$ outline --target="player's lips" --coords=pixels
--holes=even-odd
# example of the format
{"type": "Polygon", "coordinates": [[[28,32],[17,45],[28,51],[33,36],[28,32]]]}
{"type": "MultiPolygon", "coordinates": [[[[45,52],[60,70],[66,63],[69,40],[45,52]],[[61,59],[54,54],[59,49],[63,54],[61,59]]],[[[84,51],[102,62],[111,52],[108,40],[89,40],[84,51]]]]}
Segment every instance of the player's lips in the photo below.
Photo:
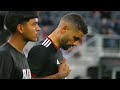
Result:
{"type": "Polygon", "coordinates": [[[37,34],[37,38],[39,35],[40,34],[37,34]]]}
{"type": "Polygon", "coordinates": [[[75,45],[69,45],[68,48],[70,48],[74,46],[75,45]]]}
{"type": "Polygon", "coordinates": [[[39,37],[39,33],[37,33],[36,36],[39,37]]]}

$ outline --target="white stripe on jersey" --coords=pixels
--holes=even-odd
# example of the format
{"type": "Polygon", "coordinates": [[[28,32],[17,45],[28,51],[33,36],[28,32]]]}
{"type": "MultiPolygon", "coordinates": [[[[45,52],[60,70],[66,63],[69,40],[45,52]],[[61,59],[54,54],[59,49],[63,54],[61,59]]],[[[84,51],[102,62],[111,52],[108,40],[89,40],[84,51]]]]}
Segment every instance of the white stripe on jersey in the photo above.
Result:
{"type": "Polygon", "coordinates": [[[49,39],[48,38],[46,39],[45,40],[42,44],[42,45],[46,43],[45,42],[49,39]]]}
{"type": "Polygon", "coordinates": [[[45,40],[42,44],[43,46],[47,47],[52,43],[48,38],[46,39],[45,40]]]}
{"type": "Polygon", "coordinates": [[[47,47],[53,42],[51,42],[45,47],[47,47]]]}
{"type": "Polygon", "coordinates": [[[50,40],[49,40],[44,44],[45,47],[48,43],[49,45],[50,40]]]}

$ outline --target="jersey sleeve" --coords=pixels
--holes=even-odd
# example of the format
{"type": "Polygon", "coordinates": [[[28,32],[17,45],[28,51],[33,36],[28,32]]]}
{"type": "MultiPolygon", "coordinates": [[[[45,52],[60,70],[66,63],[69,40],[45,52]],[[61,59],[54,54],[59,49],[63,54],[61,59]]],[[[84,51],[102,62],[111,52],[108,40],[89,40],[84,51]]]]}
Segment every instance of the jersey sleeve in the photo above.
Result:
{"type": "Polygon", "coordinates": [[[28,63],[31,70],[32,76],[34,75],[35,76],[39,77],[40,75],[38,74],[41,74],[43,70],[44,68],[45,70],[45,66],[47,59],[48,55],[47,52],[47,48],[41,45],[37,45],[39,46],[35,46],[29,51],[28,56],[28,63]]]}
{"type": "Polygon", "coordinates": [[[12,56],[9,55],[11,54],[4,54],[3,52],[1,53],[0,51],[0,79],[10,79],[10,78],[12,74],[13,67],[13,63],[12,56]]]}

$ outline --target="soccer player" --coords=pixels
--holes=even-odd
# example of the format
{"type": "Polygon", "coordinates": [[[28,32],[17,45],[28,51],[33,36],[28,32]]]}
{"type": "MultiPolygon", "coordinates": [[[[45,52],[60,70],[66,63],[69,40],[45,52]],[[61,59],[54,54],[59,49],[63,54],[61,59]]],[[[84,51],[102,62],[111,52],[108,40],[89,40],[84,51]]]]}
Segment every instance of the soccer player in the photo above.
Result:
{"type": "Polygon", "coordinates": [[[36,11],[8,11],[5,17],[4,23],[9,31],[11,32],[11,36],[7,42],[3,44],[0,48],[0,79],[31,79],[31,72],[26,58],[23,52],[23,49],[25,45],[26,45],[28,41],[34,41],[34,42],[38,40],[38,36],[40,28],[38,25],[38,17],[36,11]]]}
{"type": "Polygon", "coordinates": [[[60,65],[57,64],[58,57],[57,56],[60,49],[61,48],[65,50],[67,50],[72,47],[75,46],[79,45],[79,41],[82,41],[83,38],[88,31],[86,22],[85,21],[82,16],[79,15],[75,13],[71,13],[67,14],[62,17],[58,26],[45,40],[41,41],[39,41],[34,47],[33,46],[29,52],[28,57],[28,61],[32,74],[32,78],[41,79],[62,79],[68,76],[71,70],[68,64],[67,65],[67,61],[64,57],[63,59],[60,63],[60,65]]]}

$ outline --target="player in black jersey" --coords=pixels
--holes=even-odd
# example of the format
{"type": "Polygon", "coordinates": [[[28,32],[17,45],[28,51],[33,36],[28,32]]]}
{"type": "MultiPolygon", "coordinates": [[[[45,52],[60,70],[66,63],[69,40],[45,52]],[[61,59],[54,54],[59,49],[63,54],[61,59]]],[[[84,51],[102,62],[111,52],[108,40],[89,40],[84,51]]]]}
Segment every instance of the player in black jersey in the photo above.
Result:
{"type": "Polygon", "coordinates": [[[60,63],[60,64],[58,67],[57,61],[58,57],[57,54],[60,50],[60,48],[63,48],[65,50],[69,49],[70,47],[77,46],[79,43],[83,38],[85,34],[87,34],[88,31],[86,22],[85,21],[82,16],[79,15],[75,13],[71,13],[67,14],[62,17],[58,26],[45,40],[41,41],[40,41],[32,48],[31,49],[28,54],[28,63],[30,67],[32,73],[32,77],[38,79],[59,79],[64,78],[69,75],[70,71],[71,71],[69,65],[68,65],[66,60],[64,57],[63,59],[60,63]]]}
{"type": "Polygon", "coordinates": [[[40,27],[38,25],[38,17],[36,11],[8,11],[5,17],[4,23],[8,29],[11,33],[11,36],[7,42],[3,44],[0,48],[0,79],[31,79],[31,72],[26,58],[23,52],[23,49],[25,45],[26,45],[28,41],[34,41],[34,42],[38,40],[38,33],[40,29],[40,27]]]}

